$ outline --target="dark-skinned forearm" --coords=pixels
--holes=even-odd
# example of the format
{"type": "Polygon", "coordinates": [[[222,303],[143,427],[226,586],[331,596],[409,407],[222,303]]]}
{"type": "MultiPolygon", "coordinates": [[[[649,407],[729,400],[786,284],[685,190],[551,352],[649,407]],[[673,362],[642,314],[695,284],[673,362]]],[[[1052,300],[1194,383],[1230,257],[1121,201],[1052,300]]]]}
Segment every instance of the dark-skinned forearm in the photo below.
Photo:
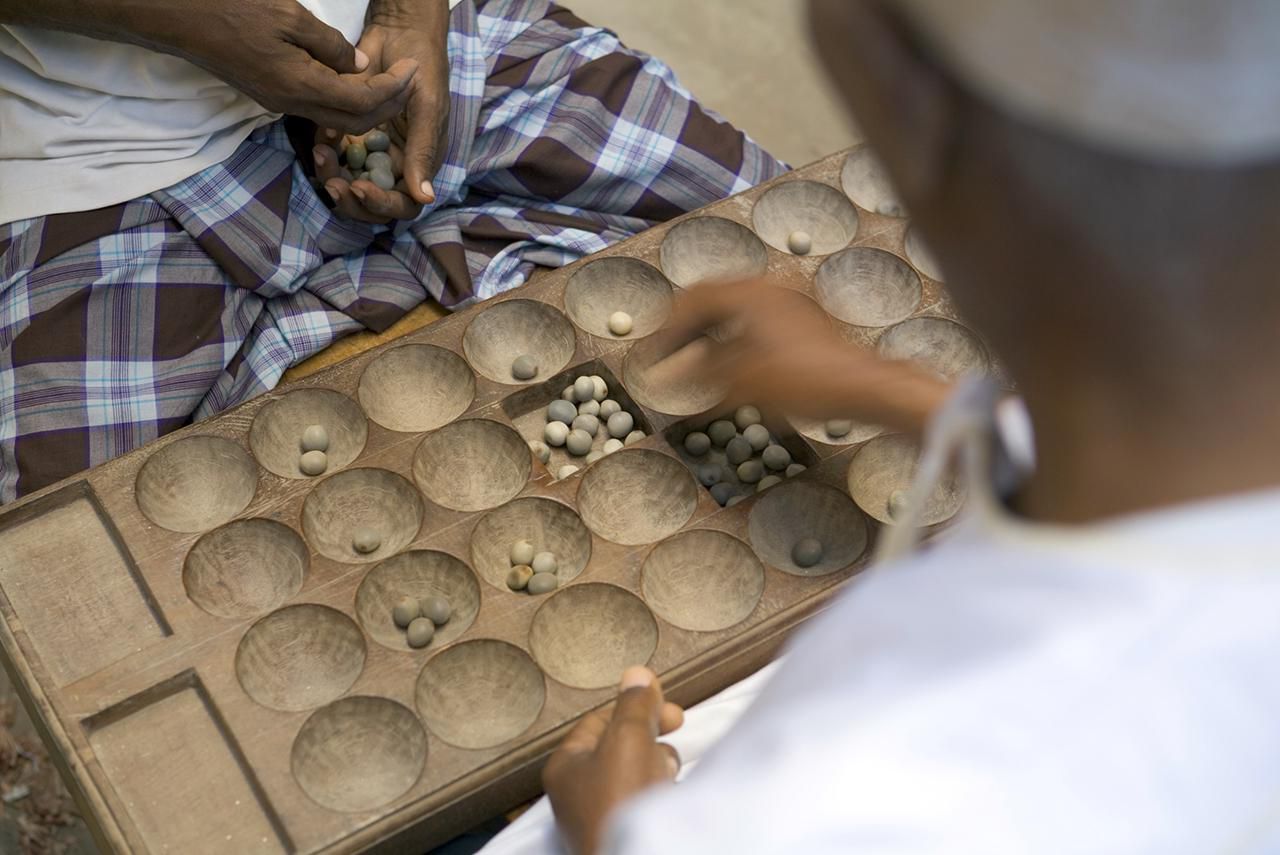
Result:
{"type": "Polygon", "coordinates": [[[932,417],[943,405],[951,389],[949,384],[907,363],[885,361],[845,372],[832,374],[833,387],[829,401],[833,412],[847,412],[863,422],[883,425],[891,429],[920,435],[932,417]]]}

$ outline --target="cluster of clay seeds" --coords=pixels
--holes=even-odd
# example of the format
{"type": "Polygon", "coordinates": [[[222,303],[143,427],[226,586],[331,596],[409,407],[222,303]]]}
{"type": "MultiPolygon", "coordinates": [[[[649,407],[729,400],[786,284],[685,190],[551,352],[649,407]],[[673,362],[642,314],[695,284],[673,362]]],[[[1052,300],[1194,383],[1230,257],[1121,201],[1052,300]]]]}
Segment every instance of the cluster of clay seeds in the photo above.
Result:
{"type": "Polygon", "coordinates": [[[558,571],[558,561],[555,555],[549,551],[536,552],[531,542],[527,540],[521,540],[512,545],[510,556],[512,568],[507,577],[507,585],[513,591],[524,591],[531,595],[542,595],[550,592],[559,586],[558,571]]]}
{"type": "Polygon", "coordinates": [[[442,626],[448,622],[452,616],[452,606],[447,599],[440,597],[417,598],[405,596],[393,607],[392,616],[396,626],[406,631],[406,640],[410,647],[417,649],[427,646],[433,638],[437,627],[442,626]]]}

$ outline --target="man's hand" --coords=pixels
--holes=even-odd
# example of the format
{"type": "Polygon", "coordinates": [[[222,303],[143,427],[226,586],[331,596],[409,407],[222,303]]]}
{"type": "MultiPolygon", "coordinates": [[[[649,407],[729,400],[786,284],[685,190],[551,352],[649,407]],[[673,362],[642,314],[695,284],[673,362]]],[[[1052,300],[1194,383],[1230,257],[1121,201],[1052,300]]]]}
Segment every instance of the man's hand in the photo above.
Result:
{"type": "Polygon", "coordinates": [[[679,769],[679,759],[672,747],[656,741],[659,736],[676,730],[683,723],[683,712],[678,706],[664,701],[661,685],[651,670],[634,666],[623,674],[618,702],[611,707],[585,716],[550,757],[543,771],[543,785],[552,805],[562,835],[570,851],[578,855],[595,855],[608,818],[615,808],[646,789],[672,781],[679,769]]]}

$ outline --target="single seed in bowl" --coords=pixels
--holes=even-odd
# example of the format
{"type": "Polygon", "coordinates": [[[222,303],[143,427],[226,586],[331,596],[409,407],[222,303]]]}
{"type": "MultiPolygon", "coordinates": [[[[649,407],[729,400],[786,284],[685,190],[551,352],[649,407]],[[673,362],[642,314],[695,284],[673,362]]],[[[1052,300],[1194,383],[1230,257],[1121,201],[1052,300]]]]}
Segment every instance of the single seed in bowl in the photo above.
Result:
{"type": "Polygon", "coordinates": [[[548,423],[544,429],[544,440],[549,446],[556,447],[563,447],[567,440],[570,430],[569,426],[562,422],[557,421],[548,423]]]}
{"type": "Polygon", "coordinates": [[[723,467],[717,464],[711,463],[698,466],[697,473],[697,478],[702,485],[709,488],[725,480],[725,473],[723,467]]]}
{"type": "Polygon", "coordinates": [[[599,402],[606,400],[609,395],[609,389],[605,380],[600,375],[591,375],[591,379],[594,385],[593,395],[593,399],[599,402]]]}
{"type": "Polygon", "coordinates": [[[593,438],[598,435],[600,427],[600,420],[594,415],[585,414],[576,416],[572,422],[572,429],[576,431],[582,431],[588,434],[593,438]]]}
{"type": "Polygon", "coordinates": [[[394,170],[393,162],[390,156],[385,150],[381,151],[371,150],[367,157],[365,165],[365,169],[372,173],[378,170],[384,170],[391,174],[394,170]]]}
{"type": "Polygon", "coordinates": [[[303,432],[301,440],[301,447],[303,452],[314,451],[327,452],[329,445],[329,439],[327,431],[323,425],[314,424],[307,427],[303,432]]]}
{"type": "Polygon", "coordinates": [[[579,467],[571,464],[567,464],[562,466],[557,470],[556,475],[557,480],[564,480],[572,476],[580,471],[579,467]]]}
{"type": "Polygon", "coordinates": [[[611,399],[607,399],[599,404],[599,409],[596,414],[600,418],[607,421],[608,418],[622,410],[621,405],[616,401],[611,399]]]}
{"type": "Polygon", "coordinates": [[[783,479],[776,475],[770,475],[764,478],[757,484],[757,492],[761,492],[781,482],[783,479]]]}
{"type": "Polygon", "coordinates": [[[753,450],[757,452],[763,451],[769,444],[772,437],[767,429],[762,425],[752,425],[745,429],[743,433],[743,438],[749,442],[753,450]]]}
{"type": "Polygon", "coordinates": [[[573,386],[575,401],[581,403],[594,399],[595,385],[590,376],[581,376],[576,379],[573,386]]]}
{"type": "Polygon", "coordinates": [[[558,564],[555,554],[549,551],[544,551],[536,554],[530,565],[535,573],[556,573],[558,569],[558,564]]]}
{"type": "Polygon", "coordinates": [[[762,461],[768,469],[776,471],[785,471],[792,462],[792,457],[789,451],[784,447],[780,445],[772,445],[765,448],[762,454],[762,461]]]}
{"type": "Polygon", "coordinates": [[[730,501],[734,496],[736,491],[732,484],[726,482],[722,482],[711,487],[710,492],[714,500],[722,507],[727,506],[730,501]]]}
{"type": "Polygon", "coordinates": [[[825,430],[828,436],[838,439],[847,436],[852,430],[852,421],[848,420],[835,419],[825,422],[825,430]]]}
{"type": "Polygon", "coordinates": [[[804,464],[794,463],[787,467],[785,474],[787,478],[792,478],[802,473],[808,469],[804,464]]]}
{"type": "Polygon", "coordinates": [[[520,565],[512,568],[507,576],[506,583],[509,588],[514,591],[523,591],[526,587],[530,578],[534,575],[532,569],[527,565],[520,565]]]}
{"type": "Polygon", "coordinates": [[[647,434],[640,430],[635,430],[628,434],[624,441],[624,445],[629,446],[642,441],[647,438],[647,434]]]}
{"type": "Polygon", "coordinates": [[[625,445],[624,441],[615,438],[611,438],[605,442],[602,450],[604,455],[612,454],[622,449],[625,445]]]}
{"type": "Polygon", "coordinates": [[[625,312],[618,311],[611,314],[608,320],[608,329],[616,336],[625,336],[631,333],[633,329],[633,320],[631,315],[625,312]]]}
{"type": "Polygon", "coordinates": [[[738,430],[745,431],[748,427],[762,423],[762,416],[760,410],[753,406],[747,405],[739,408],[735,411],[733,422],[738,430]]]}
{"type": "Polygon", "coordinates": [[[559,584],[559,579],[555,574],[549,573],[535,573],[526,586],[528,593],[535,596],[541,595],[549,593],[557,588],[559,584]]]}
{"type": "Polygon", "coordinates": [[[384,130],[376,129],[369,132],[364,139],[364,144],[368,152],[386,152],[390,147],[390,137],[384,130]]]}
{"type": "Polygon", "coordinates": [[[375,552],[381,545],[381,535],[377,530],[369,527],[360,527],[353,532],[352,547],[358,554],[369,554],[375,552]]]}
{"type": "Polygon", "coordinates": [[[531,542],[527,540],[521,540],[513,543],[510,552],[510,562],[513,566],[526,565],[531,564],[535,554],[535,549],[531,542]]]}
{"type": "Polygon", "coordinates": [[[441,626],[448,623],[452,615],[452,606],[448,599],[441,597],[429,597],[421,599],[421,610],[423,617],[428,618],[435,626],[441,626]]]}
{"type": "Polygon", "coordinates": [[[737,466],[747,461],[754,455],[754,451],[750,443],[744,438],[736,435],[728,444],[726,448],[726,455],[729,462],[732,466],[737,466]]]}
{"type": "Polygon", "coordinates": [[[435,624],[429,619],[425,617],[420,617],[411,622],[407,628],[406,635],[407,641],[410,647],[417,649],[427,646],[435,635],[435,624]]]}
{"type": "Polygon", "coordinates": [[[325,472],[327,468],[327,455],[321,451],[307,451],[300,456],[299,463],[299,469],[303,474],[314,477],[319,475],[325,472]]]}
{"type": "Polygon", "coordinates": [[[593,443],[593,436],[585,430],[575,428],[568,435],[565,443],[565,447],[569,454],[576,457],[583,457],[591,452],[593,443]]]}
{"type": "Polygon", "coordinates": [[[557,400],[550,403],[547,410],[547,421],[550,422],[554,421],[566,424],[571,424],[578,414],[578,409],[570,402],[563,400],[557,400]]]}
{"type": "Polygon", "coordinates": [[[550,447],[544,442],[540,440],[531,440],[528,444],[533,456],[540,462],[545,465],[549,462],[551,454],[550,447]]]}
{"type": "Polygon", "coordinates": [[[812,239],[808,232],[797,230],[790,233],[788,237],[788,247],[791,253],[801,256],[809,254],[812,248],[812,239]]]}
{"type": "Polygon", "coordinates": [[[709,452],[711,447],[711,441],[707,433],[696,431],[687,435],[684,440],[684,448],[691,455],[697,457],[703,456],[709,452]]]}
{"type": "Polygon", "coordinates": [[[707,433],[712,442],[716,447],[723,448],[737,435],[737,430],[732,421],[726,420],[719,420],[710,424],[708,428],[707,433]]]}
{"type": "MultiPolygon", "coordinates": [[[[590,401],[584,402],[578,406],[577,410],[579,415],[588,415],[600,417],[602,407],[601,403],[597,402],[594,399],[590,401]]],[[[606,416],[602,418],[608,418],[606,416]]]]}
{"type": "Polygon", "coordinates": [[[354,141],[346,146],[344,150],[345,159],[348,167],[356,172],[363,171],[368,153],[366,145],[362,142],[358,141],[354,141]]]}
{"type": "Polygon", "coordinates": [[[896,519],[900,517],[906,512],[908,505],[908,495],[906,490],[896,490],[890,494],[887,503],[888,514],[891,518],[896,519]]]}
{"type": "Polygon", "coordinates": [[[400,599],[393,608],[392,613],[393,620],[397,627],[404,629],[408,627],[410,623],[421,616],[421,609],[419,599],[406,596],[400,599]]]}
{"type": "Polygon", "coordinates": [[[792,560],[798,567],[809,568],[818,564],[824,556],[825,548],[821,542],[812,538],[803,538],[795,543],[792,550],[792,560]]]}
{"type": "Polygon", "coordinates": [[[635,421],[633,415],[624,411],[615,414],[608,419],[607,426],[609,434],[614,438],[622,439],[634,430],[635,426],[635,421]]]}
{"type": "Polygon", "coordinates": [[[389,170],[378,168],[370,170],[369,180],[376,186],[385,191],[389,191],[394,189],[397,180],[395,175],[389,170]]]}
{"type": "Polygon", "coordinates": [[[533,379],[538,374],[539,366],[535,359],[531,355],[523,354],[514,359],[512,365],[512,374],[515,379],[525,381],[533,379]]]}
{"type": "Polygon", "coordinates": [[[756,484],[764,477],[763,472],[763,466],[759,460],[749,460],[738,466],[737,471],[738,478],[745,484],[756,484]]]}

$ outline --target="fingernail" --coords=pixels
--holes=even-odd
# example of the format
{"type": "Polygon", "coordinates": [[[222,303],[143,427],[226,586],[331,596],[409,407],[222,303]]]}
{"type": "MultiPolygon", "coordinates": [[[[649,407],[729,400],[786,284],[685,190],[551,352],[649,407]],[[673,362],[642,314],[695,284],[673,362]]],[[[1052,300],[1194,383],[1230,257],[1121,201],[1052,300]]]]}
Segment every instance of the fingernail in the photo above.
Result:
{"type": "Polygon", "coordinates": [[[362,203],[365,201],[365,195],[363,190],[353,185],[351,189],[352,194],[362,203]]]}
{"type": "Polygon", "coordinates": [[[338,131],[334,129],[325,129],[323,133],[326,138],[330,140],[335,140],[338,136],[338,131]]]}
{"type": "Polygon", "coordinates": [[[326,183],[325,188],[328,195],[332,198],[334,202],[339,202],[341,193],[334,187],[326,183]]]}
{"type": "Polygon", "coordinates": [[[676,758],[669,754],[668,753],[665,757],[670,776],[674,778],[679,773],[680,765],[676,758]]]}
{"type": "Polygon", "coordinates": [[[626,669],[623,674],[620,686],[620,691],[625,691],[636,688],[647,688],[653,682],[654,674],[647,668],[643,666],[633,666],[626,669]]]}
{"type": "Polygon", "coordinates": [[[363,71],[369,66],[369,57],[364,52],[357,48],[356,48],[354,53],[355,57],[355,65],[357,71],[363,71]]]}
{"type": "Polygon", "coordinates": [[[427,197],[429,201],[434,202],[436,197],[433,185],[430,181],[423,181],[420,188],[423,194],[427,197]]]}
{"type": "Polygon", "coordinates": [[[322,147],[315,147],[313,150],[313,157],[315,165],[318,168],[324,166],[327,160],[326,156],[322,147]]]}

